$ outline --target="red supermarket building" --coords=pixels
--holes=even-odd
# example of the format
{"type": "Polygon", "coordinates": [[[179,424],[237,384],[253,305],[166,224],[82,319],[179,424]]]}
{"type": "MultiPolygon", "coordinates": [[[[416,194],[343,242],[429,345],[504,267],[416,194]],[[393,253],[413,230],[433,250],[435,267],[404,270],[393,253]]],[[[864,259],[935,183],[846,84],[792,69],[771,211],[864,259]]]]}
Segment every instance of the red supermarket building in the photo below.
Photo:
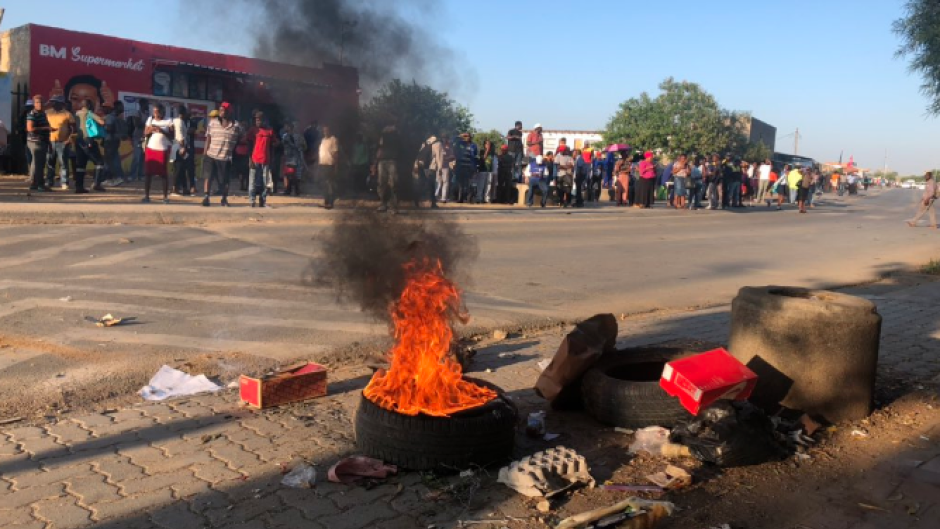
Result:
{"type": "Polygon", "coordinates": [[[239,119],[247,119],[253,109],[263,110],[276,122],[291,119],[297,120],[303,128],[314,120],[327,122],[357,108],[359,103],[359,79],[357,69],[327,63],[318,69],[243,57],[136,41],[101,35],[28,24],[0,34],[0,91],[14,94],[0,99],[0,106],[9,106],[0,115],[12,118],[14,125],[28,94],[42,94],[46,99],[61,94],[77,109],[80,101],[90,99],[99,107],[112,105],[116,101],[123,101],[127,112],[135,111],[140,98],[166,103],[168,108],[175,107],[174,103],[185,103],[195,116],[204,116],[224,100],[232,103],[239,119]]]}

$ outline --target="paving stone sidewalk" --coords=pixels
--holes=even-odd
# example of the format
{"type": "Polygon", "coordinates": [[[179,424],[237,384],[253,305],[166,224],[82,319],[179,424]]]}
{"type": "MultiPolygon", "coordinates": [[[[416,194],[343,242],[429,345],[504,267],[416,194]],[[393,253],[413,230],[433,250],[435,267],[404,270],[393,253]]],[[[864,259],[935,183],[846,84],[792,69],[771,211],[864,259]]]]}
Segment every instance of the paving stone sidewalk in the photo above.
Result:
{"type": "MultiPolygon", "coordinates": [[[[234,391],[158,403],[148,403],[108,413],[69,417],[40,426],[11,427],[0,431],[0,527],[60,529],[89,526],[123,528],[235,528],[266,529],[306,527],[332,529],[375,527],[387,528],[450,527],[461,517],[490,515],[525,518],[532,514],[513,504],[514,494],[504,487],[489,487],[476,498],[486,506],[469,514],[459,503],[437,504],[424,500],[428,489],[419,473],[405,473],[371,489],[327,483],[326,468],[341,457],[355,452],[352,423],[360,392],[371,373],[365,368],[350,368],[331,373],[330,396],[308,403],[259,413],[239,406],[234,391]],[[280,484],[283,471],[302,460],[315,464],[320,474],[315,490],[288,489],[280,484]]],[[[940,374],[940,285],[935,283],[873,296],[885,318],[880,375],[923,381],[940,374]]],[[[554,354],[563,330],[481,346],[473,368],[474,375],[504,387],[523,412],[544,405],[531,389],[538,372],[537,362],[554,354]]],[[[727,306],[705,310],[629,318],[621,322],[621,347],[693,338],[707,342],[726,343],[729,315],[727,306]]],[[[520,437],[519,456],[531,447],[520,437]]],[[[511,527],[529,527],[513,522],[511,527]]]]}

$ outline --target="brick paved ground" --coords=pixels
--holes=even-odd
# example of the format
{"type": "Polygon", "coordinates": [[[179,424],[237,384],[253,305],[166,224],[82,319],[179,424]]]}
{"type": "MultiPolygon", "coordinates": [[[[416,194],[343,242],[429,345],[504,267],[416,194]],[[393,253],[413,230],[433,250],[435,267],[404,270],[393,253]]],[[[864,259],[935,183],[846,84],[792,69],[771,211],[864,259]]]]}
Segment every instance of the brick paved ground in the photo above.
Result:
{"type": "MultiPolygon", "coordinates": [[[[539,526],[530,507],[519,501],[511,491],[489,479],[468,505],[460,501],[433,502],[426,499],[429,485],[419,473],[405,473],[369,490],[325,482],[326,468],[340,457],[355,452],[351,423],[360,392],[370,374],[366,369],[350,368],[332,373],[330,396],[315,402],[258,413],[239,407],[234,392],[136,406],[111,413],[76,416],[40,426],[9,427],[0,432],[0,527],[61,529],[87,526],[125,528],[189,528],[194,527],[267,529],[306,527],[330,529],[369,527],[394,528],[451,527],[457,519],[506,519],[510,527],[539,526]],[[316,490],[294,490],[279,485],[282,469],[304,459],[316,465],[320,473],[316,490]]],[[[940,282],[871,295],[885,319],[880,376],[910,381],[925,380],[940,373],[940,282]]],[[[537,361],[552,355],[563,332],[559,330],[480,347],[473,374],[504,387],[524,412],[544,404],[530,389],[538,373],[537,361]]],[[[692,337],[707,342],[725,343],[728,326],[728,306],[709,310],[631,318],[621,322],[621,346],[649,344],[692,337]]],[[[518,456],[548,445],[519,436],[518,456]]]]}

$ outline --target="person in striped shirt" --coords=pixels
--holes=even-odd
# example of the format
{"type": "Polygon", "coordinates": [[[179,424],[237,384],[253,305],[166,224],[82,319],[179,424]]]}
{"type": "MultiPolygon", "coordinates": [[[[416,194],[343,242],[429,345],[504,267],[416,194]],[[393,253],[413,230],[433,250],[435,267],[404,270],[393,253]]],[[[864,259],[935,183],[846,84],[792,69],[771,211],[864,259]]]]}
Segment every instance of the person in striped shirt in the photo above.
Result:
{"type": "Polygon", "coordinates": [[[242,133],[241,127],[231,116],[231,106],[229,102],[224,102],[220,105],[218,118],[210,120],[207,127],[205,153],[202,170],[205,181],[205,194],[202,204],[205,208],[210,206],[211,185],[215,182],[217,193],[222,195],[221,205],[225,207],[230,206],[227,199],[231,177],[231,168],[233,151],[242,133]]]}

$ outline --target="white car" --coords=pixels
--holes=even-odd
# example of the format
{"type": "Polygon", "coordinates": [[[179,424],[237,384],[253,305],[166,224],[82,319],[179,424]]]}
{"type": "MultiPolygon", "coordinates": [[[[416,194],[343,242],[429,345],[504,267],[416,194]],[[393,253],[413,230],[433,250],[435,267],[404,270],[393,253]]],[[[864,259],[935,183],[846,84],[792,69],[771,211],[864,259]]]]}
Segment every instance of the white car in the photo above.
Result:
{"type": "Polygon", "coordinates": [[[920,190],[925,190],[926,188],[926,183],[922,182],[917,184],[917,189],[920,190]]]}
{"type": "Polygon", "coordinates": [[[904,189],[913,189],[915,185],[915,181],[913,180],[908,180],[904,182],[903,182],[901,187],[904,189]]]}

